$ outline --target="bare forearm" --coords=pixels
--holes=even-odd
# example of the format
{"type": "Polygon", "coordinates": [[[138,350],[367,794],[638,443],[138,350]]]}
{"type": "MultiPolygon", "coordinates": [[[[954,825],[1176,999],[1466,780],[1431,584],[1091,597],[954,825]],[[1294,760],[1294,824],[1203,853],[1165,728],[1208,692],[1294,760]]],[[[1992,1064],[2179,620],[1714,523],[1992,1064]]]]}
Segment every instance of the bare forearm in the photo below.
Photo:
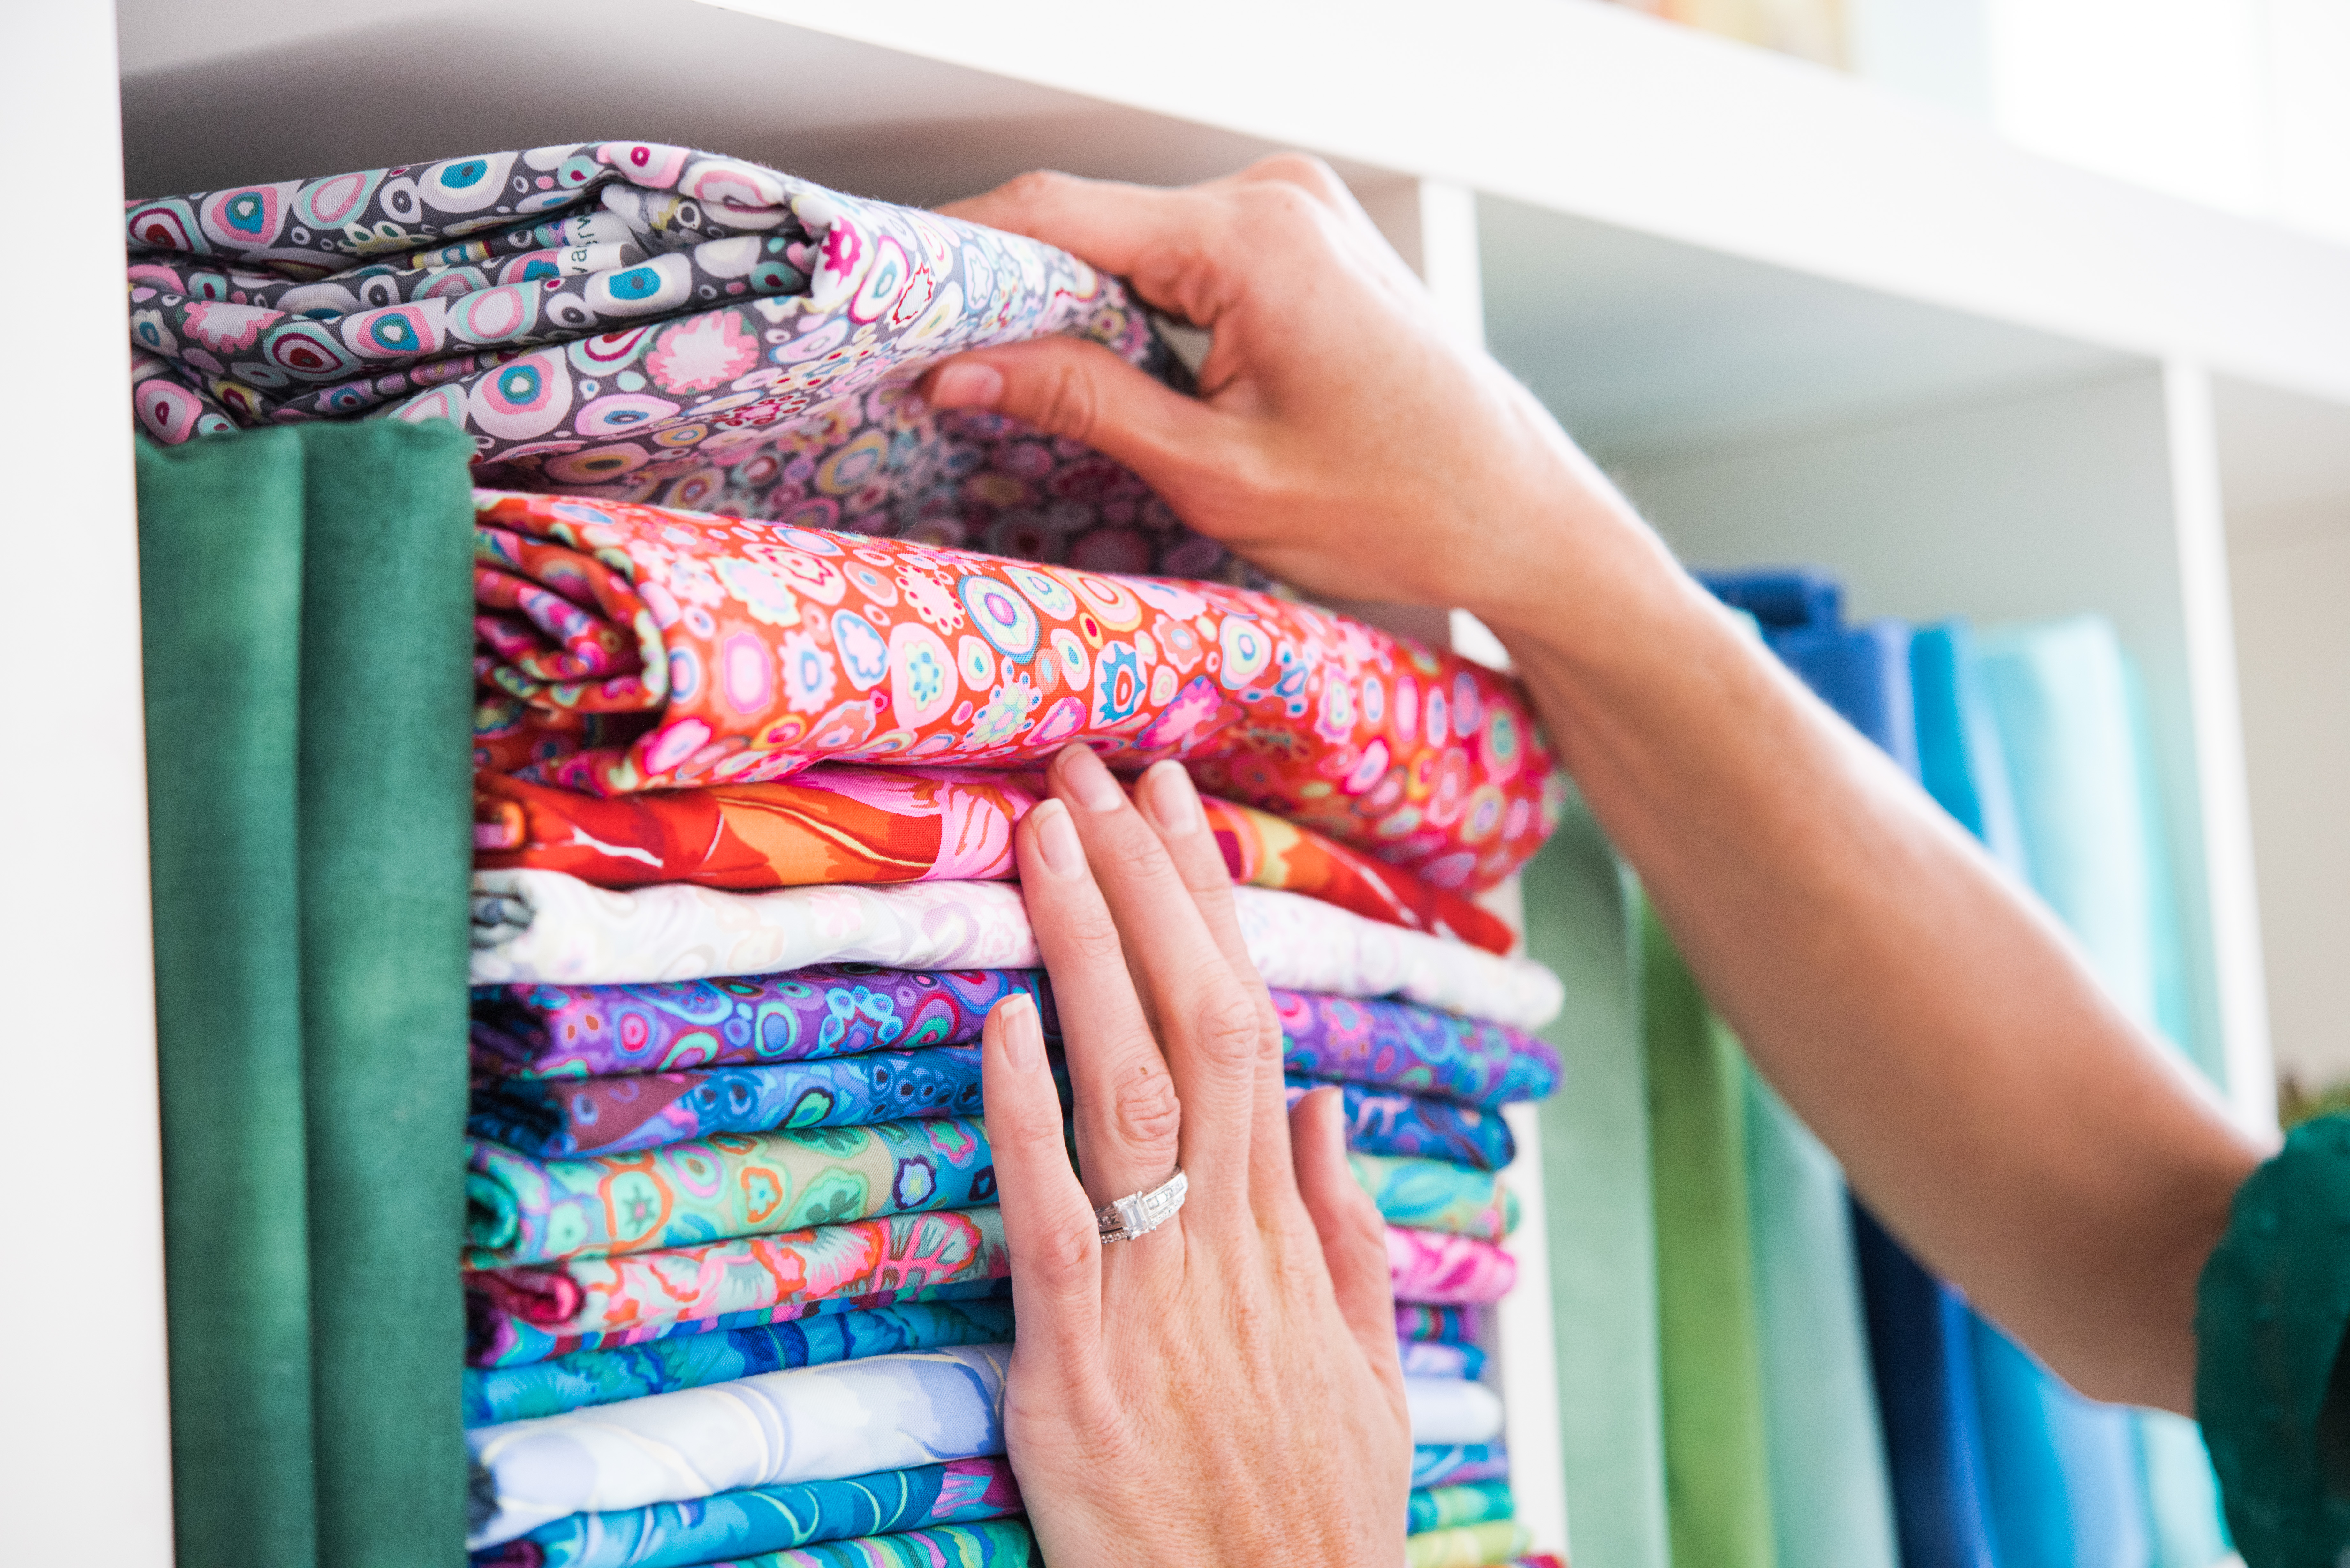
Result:
{"type": "Polygon", "coordinates": [[[1604,502],[1584,501],[1555,524],[1573,568],[1518,578],[1508,598],[1482,607],[1510,645],[1564,756],[1602,825],[1637,869],[1693,969],[1763,1071],[1844,1162],[1856,1188],[1920,1253],[2086,1392],[2191,1408],[2193,1282],[2259,1150],[2209,1104],[2172,1059],[2112,1005],[2044,912],[2015,894],[1976,846],[1882,756],[1834,718],[1665,558],[1651,536],[1604,502]]]}

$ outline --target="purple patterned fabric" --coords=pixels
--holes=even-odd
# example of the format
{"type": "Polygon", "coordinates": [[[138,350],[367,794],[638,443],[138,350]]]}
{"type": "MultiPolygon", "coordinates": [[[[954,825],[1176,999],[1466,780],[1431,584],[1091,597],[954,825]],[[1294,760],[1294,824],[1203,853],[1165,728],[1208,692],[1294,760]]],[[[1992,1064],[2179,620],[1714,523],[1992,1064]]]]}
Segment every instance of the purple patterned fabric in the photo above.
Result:
{"type": "Polygon", "coordinates": [[[1284,1065],[1291,1073],[1435,1096],[1488,1108],[1508,1103],[1545,1098],[1556,1091],[1562,1065],[1550,1044],[1522,1030],[1399,1001],[1356,1000],[1275,989],[1271,992],[1285,1039],[1284,1065]]]}
{"type": "Polygon", "coordinates": [[[1038,970],[917,971],[832,964],[772,976],[629,985],[519,984],[475,989],[472,1045],[477,1072],[528,1078],[562,1078],[663,1072],[712,1065],[781,1062],[976,1042],[990,1007],[1019,991],[1036,997],[1048,1033],[1058,1027],[1038,970]]]}
{"type": "Polygon", "coordinates": [[[1427,1341],[1462,1345],[1473,1344],[1482,1336],[1482,1316],[1479,1307],[1469,1305],[1442,1305],[1399,1303],[1395,1309],[1399,1338],[1409,1341],[1427,1341]]]}
{"type": "Polygon", "coordinates": [[[846,195],[743,161],[656,143],[616,141],[539,148],[129,202],[126,213],[134,409],[141,429],[166,444],[245,426],[363,416],[451,421],[473,439],[482,483],[901,536],[1101,570],[1238,580],[1239,564],[1219,545],[1191,532],[1125,467],[998,415],[930,410],[909,386],[931,361],[969,348],[1061,333],[1091,338],[1173,385],[1189,378],[1118,283],[1050,245],[938,215],[846,195]]]}

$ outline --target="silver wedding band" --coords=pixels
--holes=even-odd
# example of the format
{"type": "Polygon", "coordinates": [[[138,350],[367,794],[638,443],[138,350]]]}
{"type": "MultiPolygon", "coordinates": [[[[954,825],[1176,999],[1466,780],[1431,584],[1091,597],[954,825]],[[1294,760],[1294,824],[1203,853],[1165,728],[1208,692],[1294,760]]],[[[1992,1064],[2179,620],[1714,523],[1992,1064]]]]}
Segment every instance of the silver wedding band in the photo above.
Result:
{"type": "Polygon", "coordinates": [[[1104,1245],[1132,1240],[1161,1226],[1181,1209],[1189,1187],[1185,1175],[1179,1164],[1166,1182],[1154,1189],[1121,1198],[1095,1210],[1101,1241],[1104,1245]]]}

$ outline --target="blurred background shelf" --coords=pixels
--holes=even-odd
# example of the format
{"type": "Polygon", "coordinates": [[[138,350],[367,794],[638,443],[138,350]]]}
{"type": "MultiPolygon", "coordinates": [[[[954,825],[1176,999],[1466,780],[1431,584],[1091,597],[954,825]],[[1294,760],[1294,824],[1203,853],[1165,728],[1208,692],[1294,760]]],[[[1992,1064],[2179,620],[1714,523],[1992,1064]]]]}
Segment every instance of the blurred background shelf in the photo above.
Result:
{"type": "MultiPolygon", "coordinates": [[[[2230,1068],[2231,1102],[2248,1123],[2272,1121],[2275,1064],[2314,1084],[2350,1075],[2350,1030],[2329,990],[2350,927],[2350,255],[2316,196],[2267,203],[2298,226],[2245,215],[2220,163],[2185,170],[2195,202],[2025,150],[2016,138],[2133,173],[2035,83],[2070,36],[1990,31],[1984,0],[1863,0],[1845,49],[1874,83],[1588,0],[1467,0],[1447,7],[1202,0],[1178,8],[671,0],[314,0],[307,5],[120,0],[111,32],[104,7],[47,7],[18,21],[5,97],[15,143],[77,152],[43,274],[11,260],[15,296],[44,298],[25,349],[55,374],[10,387],[10,429],[47,429],[53,407],[85,409],[26,504],[77,507],[88,538],[29,563],[123,591],[135,580],[121,372],[87,343],[118,306],[118,199],[610,135],[712,146],[867,194],[934,203],[1037,165],[1159,183],[1206,177],[1285,145],[1328,157],[1446,304],[1583,439],[1693,565],[1818,561],[1846,577],[1856,613],[2012,619],[2087,610],[2109,616],[2146,677],[2189,949],[2194,1029],[2230,1068]]],[[[115,1282],[88,1328],[157,1354],[128,1360],[109,1419],[138,1435],[102,1480],[58,1453],[26,1456],[5,1485],[38,1515],[119,1516],[119,1561],[169,1557],[160,1380],[161,1263],[133,1250],[84,1262],[115,1282]]],[[[142,843],[32,845],[23,885],[71,889],[36,919],[13,909],[10,964],[36,998],[116,984],[124,958],[74,935],[145,919],[142,843]]],[[[97,1026],[36,999],[27,1027],[86,1030],[71,1093],[111,1093],[124,1139],[153,1138],[151,1030],[135,996],[97,1026]]],[[[135,596],[95,608],[60,597],[31,606],[28,647],[99,637],[136,652],[135,596]]],[[[153,1164],[125,1161],[106,1202],[153,1229],[153,1164]]],[[[93,673],[104,711],[136,712],[137,662],[119,658],[93,673]]],[[[2184,124],[2225,107],[2241,61],[2219,50],[2209,100],[2174,99],[2184,124]]],[[[1502,1366],[1546,1365],[1527,1310],[1511,1312],[1502,1366]]],[[[2272,0],[2279,37],[2330,37],[2309,5],[2272,0]]],[[[1544,1544],[1560,1545],[1570,1499],[1527,1492],[1544,1544]]],[[[39,1135],[15,1143],[0,1171],[41,1179],[39,1135]]],[[[137,815],[136,750],[106,810],[137,815]]],[[[2296,126],[2329,123],[2303,81],[2289,95],[2296,126]]],[[[55,809],[26,795],[18,821],[55,809]]]]}

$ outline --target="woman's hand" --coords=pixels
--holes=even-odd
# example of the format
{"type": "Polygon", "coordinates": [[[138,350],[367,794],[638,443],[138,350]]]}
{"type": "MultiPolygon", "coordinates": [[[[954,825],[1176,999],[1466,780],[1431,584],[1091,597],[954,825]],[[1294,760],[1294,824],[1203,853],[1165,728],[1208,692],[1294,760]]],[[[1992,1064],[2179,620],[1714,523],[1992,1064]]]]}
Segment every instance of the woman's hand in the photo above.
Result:
{"type": "Polygon", "coordinates": [[[1429,296],[1326,165],[1286,154],[1200,186],[1163,191],[1037,172],[944,210],[959,217],[1043,239],[1128,280],[1142,300],[1212,334],[1196,400],[1173,391],[1094,342],[1058,336],[959,356],[930,373],[921,390],[936,407],[996,410],[1093,446],[1133,468],[1189,524],[1285,580],[1332,598],[1468,607],[1501,624],[1519,599],[1545,616],[1561,608],[1554,597],[1529,594],[1569,529],[1594,523],[1644,548],[1647,542],[1627,506],[1538,403],[1489,358],[1451,334],[1429,296]]]}
{"type": "Polygon", "coordinates": [[[1062,1563],[1217,1567],[1307,1563],[1386,1567],[1400,1560],[1410,1451],[1380,1218],[1346,1164],[1338,1093],[1319,1090],[1285,1113],[1279,1027],[1239,934],[1227,870],[1184,771],[1165,762],[1142,775],[1133,802],[1091,752],[1072,745],[1047,772],[1053,795],[1021,822],[1016,845],[1022,884],[1055,995],[1072,1085],[1082,1188],[1067,1159],[1059,1106],[1035,1005],[1023,996],[1001,1003],[987,1019],[983,1054],[985,1107],[1012,1264],[1018,1327],[1005,1412],[1010,1457],[1045,1556],[1062,1563]],[[1183,1209],[1153,1232],[1107,1247],[1098,1241],[1095,1209],[1164,1183],[1180,1162],[1190,1184],[1183,1209]]]}

